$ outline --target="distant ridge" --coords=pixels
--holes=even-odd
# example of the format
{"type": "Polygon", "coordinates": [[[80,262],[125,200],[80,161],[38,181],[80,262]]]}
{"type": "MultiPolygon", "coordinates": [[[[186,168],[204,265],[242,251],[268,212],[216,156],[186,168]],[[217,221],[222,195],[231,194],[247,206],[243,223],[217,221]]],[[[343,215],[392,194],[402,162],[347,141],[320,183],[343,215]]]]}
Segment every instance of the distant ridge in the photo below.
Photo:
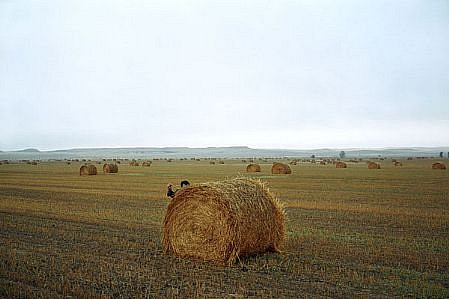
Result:
{"type": "Polygon", "coordinates": [[[14,152],[32,153],[41,152],[37,149],[33,148],[27,148],[29,149],[18,150],[14,152]]]}
{"type": "Polygon", "coordinates": [[[313,156],[317,158],[338,158],[341,151],[345,151],[346,158],[366,158],[389,157],[395,158],[400,157],[438,157],[441,151],[446,158],[449,151],[449,146],[445,147],[413,147],[391,148],[369,149],[358,149],[354,148],[346,149],[331,149],[327,148],[319,149],[257,149],[246,146],[232,146],[230,147],[206,147],[200,148],[178,147],[136,147],[114,148],[80,148],[44,151],[32,148],[16,151],[6,151],[0,152],[0,159],[22,160],[23,159],[40,159],[44,160],[59,159],[69,159],[84,158],[88,159],[117,158],[139,159],[166,158],[232,158],[236,159],[241,158],[309,158],[313,156]]]}

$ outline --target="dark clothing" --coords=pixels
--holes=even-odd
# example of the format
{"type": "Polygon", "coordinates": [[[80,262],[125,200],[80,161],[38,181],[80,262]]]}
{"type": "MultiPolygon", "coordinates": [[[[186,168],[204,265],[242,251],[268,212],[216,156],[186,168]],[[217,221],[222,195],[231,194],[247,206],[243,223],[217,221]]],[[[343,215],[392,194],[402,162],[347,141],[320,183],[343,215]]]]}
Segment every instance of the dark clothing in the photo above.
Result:
{"type": "Polygon", "coordinates": [[[182,182],[181,180],[181,188],[189,186],[190,184],[187,180],[183,180],[182,182]]]}
{"type": "Polygon", "coordinates": [[[171,189],[168,189],[167,192],[167,197],[173,198],[175,196],[175,192],[171,189]]]}

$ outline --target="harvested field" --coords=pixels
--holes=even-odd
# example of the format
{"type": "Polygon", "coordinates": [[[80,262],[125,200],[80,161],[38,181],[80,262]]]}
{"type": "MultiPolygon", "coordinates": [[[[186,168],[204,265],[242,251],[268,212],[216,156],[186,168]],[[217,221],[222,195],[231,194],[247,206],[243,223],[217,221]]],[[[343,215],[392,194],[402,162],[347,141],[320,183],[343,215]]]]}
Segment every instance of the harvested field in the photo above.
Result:
{"type": "Polygon", "coordinates": [[[24,164],[4,164],[0,168],[0,297],[133,297],[212,297],[229,298],[262,297],[266,298],[295,297],[430,297],[447,298],[449,294],[449,207],[449,171],[434,171],[430,166],[435,160],[407,160],[406,167],[399,168],[390,163],[382,164],[382,171],[368,170],[365,163],[353,164],[343,172],[332,165],[299,164],[293,174],[286,176],[268,174],[272,163],[259,163],[266,172],[247,174],[252,178],[258,178],[267,183],[272,193],[284,204],[286,211],[286,237],[282,253],[268,253],[242,258],[230,267],[217,266],[211,263],[191,261],[163,253],[162,234],[163,221],[168,202],[165,195],[166,183],[187,179],[193,184],[235,177],[242,171],[241,159],[228,161],[219,167],[210,167],[209,161],[154,161],[151,167],[134,167],[123,164],[116,175],[78,176],[80,163],[50,162],[40,161],[38,168],[24,164]]]}

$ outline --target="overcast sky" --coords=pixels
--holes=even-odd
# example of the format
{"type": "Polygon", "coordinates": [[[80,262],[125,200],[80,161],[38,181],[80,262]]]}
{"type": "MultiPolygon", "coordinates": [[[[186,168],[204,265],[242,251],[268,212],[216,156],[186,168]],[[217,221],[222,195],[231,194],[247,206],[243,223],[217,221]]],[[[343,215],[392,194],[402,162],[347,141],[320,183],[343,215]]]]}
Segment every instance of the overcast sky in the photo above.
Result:
{"type": "Polygon", "coordinates": [[[449,0],[365,1],[156,1],[0,0],[0,151],[34,147],[42,150],[81,147],[155,146],[220,146],[243,145],[259,148],[324,148],[419,146],[449,146],[449,0]]]}

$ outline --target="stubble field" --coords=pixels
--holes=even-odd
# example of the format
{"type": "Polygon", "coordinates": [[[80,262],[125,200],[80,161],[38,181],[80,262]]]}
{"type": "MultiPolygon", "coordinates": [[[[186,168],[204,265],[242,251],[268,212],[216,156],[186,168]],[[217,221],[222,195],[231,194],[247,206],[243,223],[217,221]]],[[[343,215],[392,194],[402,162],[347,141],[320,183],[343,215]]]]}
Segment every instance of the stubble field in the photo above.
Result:
{"type": "Polygon", "coordinates": [[[303,162],[292,166],[293,175],[270,175],[271,162],[256,161],[262,166],[262,173],[246,174],[246,164],[239,160],[225,160],[225,164],[210,165],[208,161],[178,160],[171,162],[163,160],[154,161],[151,167],[133,167],[121,162],[118,174],[105,175],[101,171],[102,164],[96,164],[100,174],[93,176],[78,176],[81,163],[43,162],[37,165],[15,164],[0,165],[0,297],[50,298],[63,297],[89,298],[144,297],[236,298],[325,297],[449,297],[449,170],[431,170],[432,159],[420,160],[403,160],[403,167],[393,167],[391,160],[381,161],[382,170],[369,170],[364,162],[348,163],[348,169],[336,169],[334,165],[319,165],[303,162]],[[177,184],[184,179],[197,183],[235,177],[240,175],[260,178],[285,205],[287,215],[285,247],[282,254],[271,253],[243,259],[233,267],[223,267],[164,255],[161,244],[162,223],[168,202],[165,196],[166,183],[177,184]]]}

